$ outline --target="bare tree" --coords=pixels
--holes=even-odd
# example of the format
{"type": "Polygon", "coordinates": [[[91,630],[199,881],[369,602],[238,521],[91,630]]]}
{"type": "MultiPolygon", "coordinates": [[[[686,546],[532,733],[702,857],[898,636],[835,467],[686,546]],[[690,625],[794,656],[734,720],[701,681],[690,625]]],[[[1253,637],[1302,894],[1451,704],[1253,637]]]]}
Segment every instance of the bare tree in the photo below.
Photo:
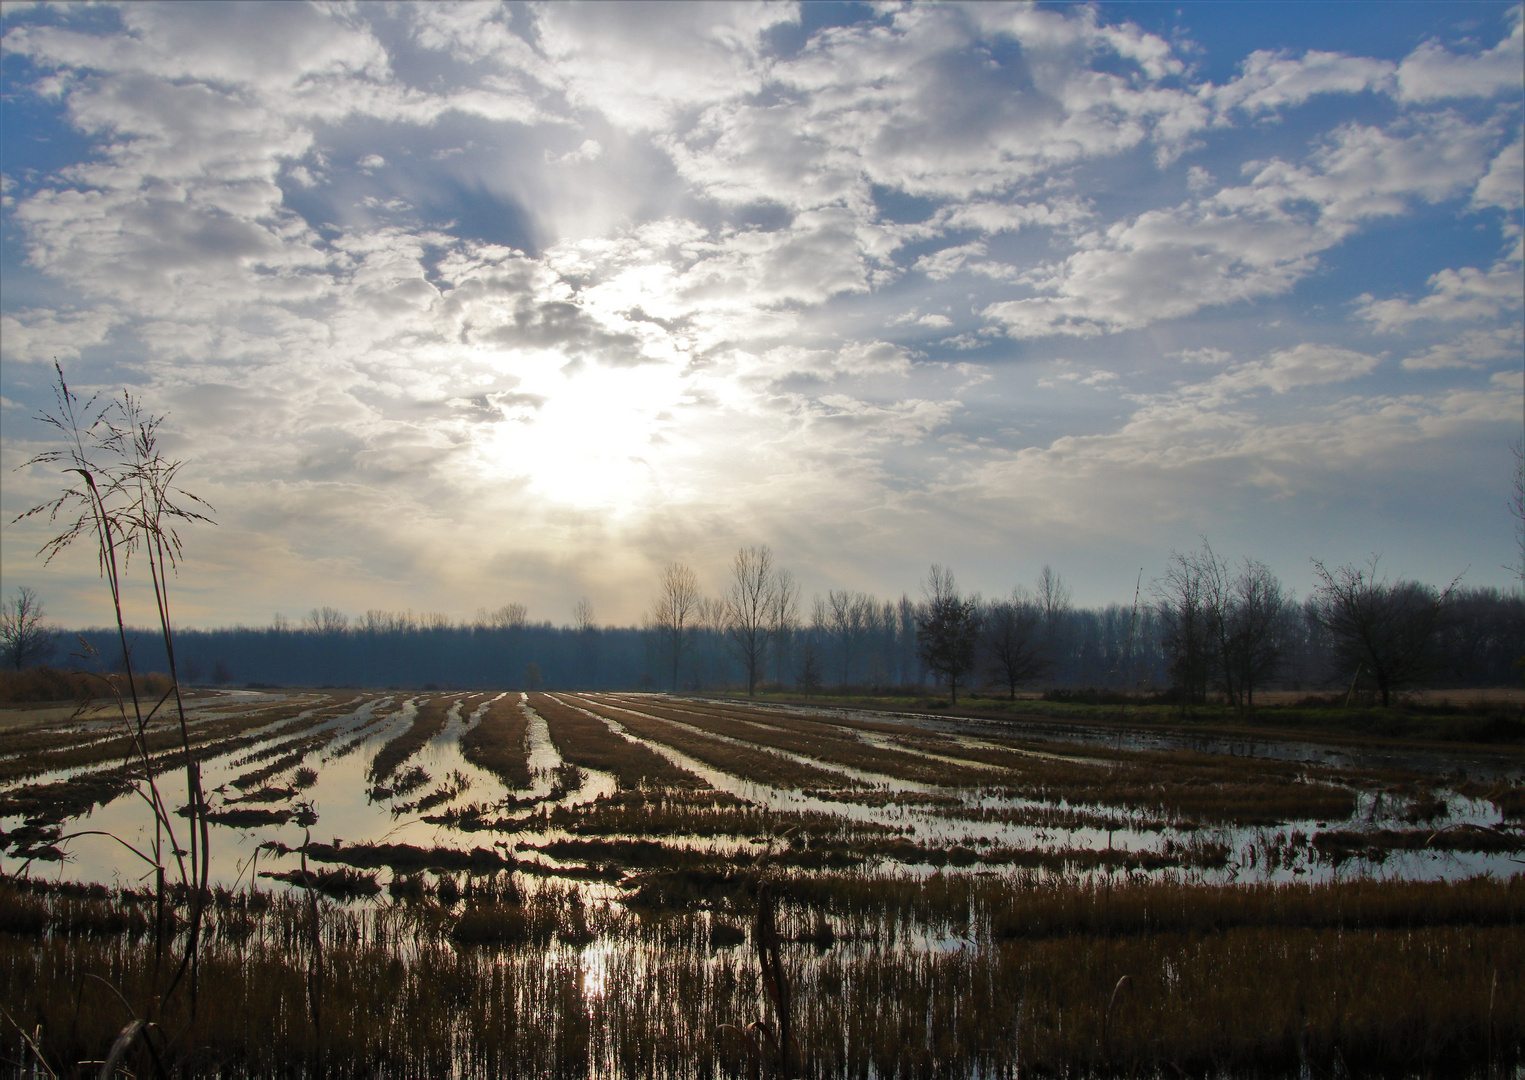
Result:
{"type": "Polygon", "coordinates": [[[1212,549],[1205,535],[1200,550],[1192,555],[1199,580],[1209,651],[1207,659],[1207,679],[1221,690],[1229,704],[1237,707],[1240,701],[1239,668],[1235,658],[1235,629],[1232,614],[1234,603],[1234,581],[1231,565],[1212,549]]]}
{"type": "Polygon", "coordinates": [[[1182,694],[1183,709],[1206,700],[1208,686],[1213,671],[1218,565],[1204,540],[1204,553],[1172,551],[1165,574],[1151,584],[1158,614],[1163,626],[1162,642],[1173,683],[1182,694]]]}
{"type": "Polygon", "coordinates": [[[1231,706],[1253,708],[1253,693],[1274,678],[1286,654],[1289,629],[1289,602],[1279,580],[1264,563],[1245,558],[1238,572],[1203,539],[1200,550],[1187,553],[1173,552],[1165,575],[1154,583],[1157,612],[1164,626],[1163,642],[1175,686],[1184,693],[1184,706],[1205,700],[1209,686],[1217,686],[1231,706]]]}
{"type": "Polygon", "coordinates": [[[1315,597],[1319,620],[1331,635],[1337,666],[1357,679],[1363,670],[1375,682],[1383,707],[1389,707],[1391,694],[1432,674],[1439,663],[1437,644],[1447,605],[1459,581],[1459,576],[1443,591],[1415,581],[1388,582],[1379,571],[1379,558],[1374,556],[1364,568],[1348,565],[1331,570],[1315,559],[1314,570],[1321,583],[1315,597]]]}
{"type": "Polygon", "coordinates": [[[303,621],[303,628],[309,632],[319,634],[339,634],[348,629],[349,617],[334,607],[325,605],[321,607],[310,609],[303,621]]]}
{"type": "Polygon", "coordinates": [[[1072,592],[1060,575],[1045,563],[1038,579],[1034,602],[1041,615],[1045,647],[1051,667],[1056,667],[1063,648],[1064,636],[1070,619],[1072,592]]]}
{"type": "Polygon", "coordinates": [[[952,572],[934,563],[924,586],[925,602],[917,623],[917,649],[925,665],[941,683],[948,686],[952,703],[956,703],[957,688],[974,666],[980,624],[978,600],[961,598],[952,572]]]}
{"type": "Polygon", "coordinates": [[[591,686],[596,685],[598,673],[600,644],[594,609],[590,599],[584,596],[575,603],[573,609],[573,625],[575,630],[579,657],[587,683],[591,686]]]}
{"type": "Polygon", "coordinates": [[[1014,700],[1017,687],[1042,676],[1051,667],[1043,639],[1042,609],[1019,588],[1009,600],[996,601],[988,606],[983,619],[984,632],[983,641],[990,677],[1008,688],[1009,698],[1014,700]]]}
{"type": "Polygon", "coordinates": [[[491,611],[479,608],[476,614],[476,622],[480,626],[496,629],[521,629],[527,624],[527,608],[521,603],[511,602],[491,611]]]}
{"type": "Polygon", "coordinates": [[[820,621],[826,632],[825,637],[835,643],[841,667],[838,682],[840,686],[849,683],[855,640],[852,624],[853,616],[852,594],[847,590],[829,590],[825,601],[824,616],[820,621]]]}
{"type": "Polygon", "coordinates": [[[1281,666],[1287,650],[1291,615],[1289,601],[1279,581],[1266,565],[1255,560],[1245,559],[1241,571],[1233,580],[1228,606],[1222,617],[1224,684],[1232,702],[1253,710],[1253,692],[1272,680],[1281,666]]]}
{"type": "Polygon", "coordinates": [[[871,623],[872,642],[868,675],[871,683],[877,686],[889,685],[896,681],[897,657],[898,612],[895,603],[875,599],[873,605],[873,611],[871,623]]]}
{"type": "Polygon", "coordinates": [[[767,651],[774,582],[774,572],[771,552],[766,546],[741,548],[733,559],[731,581],[724,597],[723,638],[728,648],[745,669],[748,695],[755,696],[756,686],[763,674],[767,651]]]}
{"type": "Polygon", "coordinates": [[[1504,567],[1515,573],[1520,579],[1522,593],[1525,593],[1525,436],[1515,442],[1511,448],[1514,460],[1512,473],[1510,507],[1516,534],[1516,539],[1519,550],[1519,561],[1514,567],[1504,567]]]}
{"type": "Polygon", "coordinates": [[[14,598],[0,606],[0,654],[5,665],[16,670],[47,659],[54,651],[53,632],[45,623],[44,605],[34,590],[26,586],[19,586],[14,598]]]}
{"type": "Polygon", "coordinates": [[[799,588],[791,572],[786,569],[780,569],[775,572],[769,612],[769,633],[773,654],[775,681],[783,685],[793,638],[799,627],[799,588]]]}
{"type": "Polygon", "coordinates": [[[682,659],[693,643],[701,598],[697,578],[691,568],[672,562],[663,570],[659,580],[659,594],[649,617],[649,624],[655,632],[664,661],[669,665],[672,691],[676,692],[682,659]]]}
{"type": "Polygon", "coordinates": [[[807,698],[820,689],[822,681],[820,646],[822,634],[818,623],[808,628],[802,636],[797,677],[797,684],[807,698]]]}
{"type": "Polygon", "coordinates": [[[904,593],[896,605],[895,624],[898,677],[901,684],[921,682],[920,662],[916,652],[916,605],[904,593]]]}
{"type": "Polygon", "coordinates": [[[853,681],[853,676],[858,673],[860,655],[865,638],[874,618],[876,603],[873,597],[865,593],[846,590],[830,590],[826,599],[827,618],[825,624],[830,638],[836,642],[841,669],[840,684],[845,685],[853,681]]]}
{"type": "Polygon", "coordinates": [[[1046,563],[1039,575],[1036,593],[1036,603],[1041,611],[1045,624],[1051,624],[1060,619],[1071,609],[1072,592],[1061,576],[1046,563]]]}

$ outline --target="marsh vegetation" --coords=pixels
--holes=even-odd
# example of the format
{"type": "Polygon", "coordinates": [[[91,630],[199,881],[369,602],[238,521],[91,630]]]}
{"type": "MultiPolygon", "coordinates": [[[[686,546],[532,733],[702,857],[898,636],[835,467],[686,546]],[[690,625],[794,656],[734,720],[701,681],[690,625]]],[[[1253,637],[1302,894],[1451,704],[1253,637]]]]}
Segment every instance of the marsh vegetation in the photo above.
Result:
{"type": "Polygon", "coordinates": [[[1,733],[0,993],[18,1060],[66,1075],[104,1057],[153,985],[160,951],[183,949],[199,905],[200,1002],[169,1001],[154,1022],[176,1042],[140,1041],[122,1064],[151,1075],[156,1052],[187,1073],[747,1076],[782,1068],[794,1076],[1267,1075],[1349,1072],[1483,1076],[1518,1068],[1525,1031],[1522,757],[1512,747],[1421,748],[1398,760],[1318,753],[1296,739],[1219,748],[1171,731],[926,715],[638,694],[204,691],[186,699],[186,738],[205,785],[213,861],[203,890],[142,882],[105,834],[131,841],[154,827],[110,722],[84,717],[8,725],[1,733]]]}

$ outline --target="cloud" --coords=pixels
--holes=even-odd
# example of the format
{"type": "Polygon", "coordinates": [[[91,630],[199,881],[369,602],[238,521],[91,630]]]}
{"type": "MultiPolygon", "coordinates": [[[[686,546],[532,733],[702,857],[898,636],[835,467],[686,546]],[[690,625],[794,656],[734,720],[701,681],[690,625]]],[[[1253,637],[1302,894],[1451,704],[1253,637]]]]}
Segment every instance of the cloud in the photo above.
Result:
{"type": "Polygon", "coordinates": [[[446,53],[457,62],[468,65],[487,62],[500,71],[523,72],[541,84],[559,88],[562,81],[555,66],[538,53],[530,42],[512,28],[510,11],[500,6],[474,3],[424,3],[409,5],[402,9],[410,23],[413,42],[426,49],[446,53]]]}
{"type": "MultiPolygon", "coordinates": [[[[1267,527],[1275,517],[1296,513],[1297,501],[1344,500],[1353,477],[1379,473],[1406,454],[1436,452],[1466,433],[1516,426],[1525,400],[1518,371],[1496,375],[1488,388],[1447,389],[1425,395],[1348,397],[1274,421],[1209,388],[1223,376],[1147,400],[1115,430],[1085,435],[1064,435],[1045,444],[991,457],[969,469],[959,490],[961,499],[993,506],[1011,502],[1034,531],[1121,537],[1145,520],[1157,526],[1201,520],[1196,493],[1210,490],[1218,503],[1242,505],[1267,527]]],[[[1300,386],[1343,377],[1368,365],[1315,348],[1254,366],[1257,376],[1291,375],[1300,386]]]]}
{"type": "Polygon", "coordinates": [[[1399,63],[1312,49],[1298,58],[1275,50],[1258,50],[1241,62],[1241,76],[1221,86],[1203,86],[1202,93],[1220,110],[1240,109],[1253,114],[1299,105],[1321,94],[1382,93],[1406,103],[1425,103],[1456,98],[1491,97],[1502,92],[1517,92],[1525,59],[1525,40],[1522,36],[1520,9],[1517,5],[1511,12],[1512,33],[1492,48],[1474,53],[1452,51],[1436,40],[1425,41],[1399,63]]]}
{"type": "Polygon", "coordinates": [[[794,413],[810,428],[837,437],[849,437],[855,442],[916,444],[947,423],[959,406],[957,402],[912,399],[886,404],[869,402],[841,394],[829,394],[814,400],[796,400],[794,413]]]}
{"type": "Polygon", "coordinates": [[[1517,361],[1525,348],[1525,334],[1519,324],[1491,329],[1469,329],[1454,339],[1434,344],[1424,352],[1406,357],[1400,365],[1406,370],[1474,369],[1485,366],[1489,361],[1506,360],[1517,361]]]}
{"type": "Polygon", "coordinates": [[[1055,388],[1061,383],[1068,383],[1100,389],[1113,389],[1109,384],[1115,382],[1118,377],[1114,372],[1098,369],[1086,374],[1076,371],[1064,371],[1038,380],[1037,385],[1044,388],[1055,388]]]}
{"type": "Polygon", "coordinates": [[[1195,349],[1183,350],[1172,355],[1184,362],[1196,364],[1222,365],[1233,359],[1233,353],[1214,347],[1204,347],[1195,349]]]}
{"type": "Polygon", "coordinates": [[[988,235],[1014,231],[1033,226],[1064,229],[1088,218],[1093,214],[1088,204],[1074,196],[1060,196],[1044,201],[1006,203],[983,200],[953,204],[943,207],[934,218],[938,227],[950,230],[975,230],[988,235]]]}
{"type": "Polygon", "coordinates": [[[13,362],[32,363],[78,359],[84,349],[103,344],[114,328],[123,322],[123,318],[108,308],[98,308],[88,311],[56,311],[48,309],[32,309],[13,315],[0,315],[0,356],[13,362]]]}
{"type": "Polygon", "coordinates": [[[1022,276],[1038,295],[991,304],[983,312],[1017,338],[1058,334],[1084,336],[1145,326],[1158,320],[1183,317],[1207,307],[1279,295],[1317,267],[1319,253],[1346,238],[1366,219],[1404,214],[1414,200],[1437,202],[1473,185],[1484,172],[1492,129],[1444,115],[1399,123],[1387,131],[1351,124],[1340,128],[1300,166],[1276,160],[1250,165],[1250,182],[1187,201],[1172,209],[1147,211],[1128,221],[1082,235],[1073,254],[1022,276]]]}
{"type": "Polygon", "coordinates": [[[991,343],[989,337],[974,333],[964,333],[942,340],[937,343],[944,347],[959,351],[965,351],[987,347],[991,343]]]}
{"type": "Polygon", "coordinates": [[[241,84],[266,88],[290,86],[301,81],[333,76],[385,77],[389,69],[386,51],[368,29],[310,5],[206,5],[188,9],[178,4],[136,3],[115,10],[123,31],[115,34],[88,33],[59,26],[17,26],[6,34],[6,49],[62,66],[105,73],[150,72],[165,80],[195,80],[218,84],[241,84]]]}
{"type": "Polygon", "coordinates": [[[1379,358],[1351,350],[1305,342],[1291,349],[1274,352],[1265,362],[1243,365],[1211,381],[1208,386],[1246,389],[1256,386],[1266,386],[1279,393],[1285,393],[1296,387],[1342,382],[1371,373],[1380,362],[1379,358]]]}
{"type": "Polygon", "coordinates": [[[610,239],[557,245],[545,252],[546,263],[564,278],[578,280],[583,304],[610,319],[638,310],[642,318],[672,325],[684,348],[703,351],[740,339],[776,336],[797,324],[796,305],[819,305],[838,295],[869,292],[873,268],[863,253],[857,219],[845,209],[826,209],[795,216],[787,227],[776,229],[707,229],[694,222],[674,219],[653,222],[610,239]]]}
{"type": "Polygon", "coordinates": [[[1525,66],[1525,26],[1522,22],[1520,6],[1516,5],[1509,14],[1513,25],[1510,35],[1494,47],[1474,54],[1454,53],[1432,40],[1421,45],[1402,62],[1397,73],[1400,101],[1420,102],[1469,97],[1489,97],[1502,93],[1518,95],[1522,70],[1525,66]]]}
{"type": "Polygon", "coordinates": [[[912,268],[925,274],[934,281],[942,281],[948,279],[961,270],[971,258],[980,257],[986,255],[986,245],[980,241],[967,244],[945,248],[917,259],[912,268]]]}
{"type": "MultiPolygon", "coordinates": [[[[8,400],[30,411],[37,364],[59,355],[87,380],[126,383],[172,413],[172,427],[213,500],[241,508],[209,550],[227,580],[290,580],[407,607],[514,588],[531,598],[596,580],[617,593],[601,610],[635,606],[651,567],[674,557],[725,561],[727,544],[780,540],[827,568],[885,559],[908,544],[1015,546],[1028,518],[1008,509],[1031,480],[1039,520],[1093,519],[1114,477],[1141,514],[1212,514],[1217,482],[1276,494],[1336,483],[1373,459],[1339,425],[1402,445],[1448,446],[1518,390],[1487,378],[1521,347],[1518,258],[1477,270],[1473,230],[1519,211],[1518,109],[1487,74],[1515,47],[1422,46],[1400,64],[1358,56],[1362,42],[1334,34],[1330,52],[1255,52],[1225,86],[1205,85],[1190,64],[1201,51],[1086,7],[913,5],[843,8],[841,25],[793,5],[407,5],[60,8],[6,15],[5,50],[32,83],[16,97],[63,112],[7,160],[3,207],[26,263],[8,271],[2,330],[8,400]],[[1409,262],[1347,260],[1330,289],[1306,287],[1335,247],[1376,229],[1395,248],[1424,230],[1409,262]],[[1034,384],[1105,392],[1037,393],[1034,384]]],[[[14,463],[23,446],[8,422],[4,452],[14,463]]]]}
{"type": "Polygon", "coordinates": [[[911,371],[911,358],[903,347],[882,341],[846,342],[838,349],[809,349],[796,346],[778,346],[760,355],[736,354],[735,361],[739,376],[744,380],[763,379],[770,383],[782,382],[792,376],[802,375],[825,381],[850,376],[906,376],[911,371]]]}
{"type": "Polygon", "coordinates": [[[544,5],[534,13],[539,47],[556,68],[566,95],[577,103],[597,110],[619,127],[653,130],[669,124],[679,112],[760,90],[767,69],[762,56],[763,35],[774,26],[799,21],[795,4],[745,5],[714,3],[544,5]]]}
{"type": "Polygon", "coordinates": [[[669,138],[668,147],[681,173],[710,197],[736,203],[765,199],[800,209],[835,202],[865,204],[872,183],[927,197],[966,199],[978,193],[1006,192],[1021,181],[1091,158],[1112,156],[1154,140],[1173,145],[1207,123],[1208,111],[1188,92],[1153,84],[1183,67],[1164,41],[1130,27],[1101,27],[1093,16],[978,5],[962,8],[950,5],[899,7],[886,22],[841,28],[813,39],[798,55],[772,64],[766,78],[778,91],[759,103],[738,96],[706,107],[693,128],[669,138]],[[1116,58],[1129,73],[1103,74],[1090,61],[1097,53],[1116,58]],[[972,64],[965,59],[972,49],[990,57],[998,48],[1006,59],[972,64]]]}
{"type": "Polygon", "coordinates": [[[603,364],[639,363],[644,357],[641,337],[634,327],[599,317],[567,295],[560,282],[535,260],[507,255],[462,268],[461,276],[450,279],[452,287],[440,299],[439,314],[449,319],[463,345],[500,351],[553,351],[567,358],[595,357],[603,364]]]}
{"type": "Polygon", "coordinates": [[[569,164],[592,161],[601,156],[603,148],[597,140],[589,138],[583,141],[581,145],[576,149],[560,155],[553,154],[550,150],[545,150],[545,159],[548,163],[557,164],[569,164]]]}
{"type": "MultiPolygon", "coordinates": [[[[1473,204],[1479,207],[1493,206],[1517,213],[1525,204],[1525,141],[1517,138],[1514,143],[1504,149],[1494,160],[1474,191],[1473,204]]],[[[1506,235],[1517,235],[1520,228],[1518,221],[1511,221],[1506,228],[1506,235]]]]}
{"type": "Polygon", "coordinates": [[[1241,76],[1220,87],[1203,87],[1216,107],[1222,110],[1241,109],[1252,114],[1301,104],[1317,95],[1333,93],[1357,93],[1370,90],[1391,92],[1397,66],[1391,62],[1313,50],[1298,58],[1267,50],[1260,50],[1251,54],[1241,65],[1241,76]]]}
{"type": "Polygon", "coordinates": [[[1487,271],[1466,267],[1439,271],[1428,279],[1429,294],[1414,302],[1398,299],[1377,300],[1369,296],[1363,296],[1357,315],[1369,322],[1380,332],[1393,333],[1419,320],[1457,321],[1495,318],[1505,312],[1519,309],[1525,301],[1525,279],[1518,264],[1500,263],[1487,271]]]}

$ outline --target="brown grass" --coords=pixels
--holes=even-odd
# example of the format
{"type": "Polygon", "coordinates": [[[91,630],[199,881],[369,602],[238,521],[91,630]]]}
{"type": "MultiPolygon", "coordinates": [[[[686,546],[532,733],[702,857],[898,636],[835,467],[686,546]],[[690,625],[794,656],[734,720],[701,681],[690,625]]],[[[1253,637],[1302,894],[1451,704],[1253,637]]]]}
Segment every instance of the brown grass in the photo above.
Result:
{"type": "MultiPolygon", "coordinates": [[[[1378,883],[1227,889],[1166,885],[1101,889],[1004,887],[1012,931],[987,936],[981,922],[1001,903],[1002,881],[971,879],[877,884],[860,879],[853,895],[876,914],[869,923],[820,912],[841,908],[827,878],[778,881],[780,935],[794,993],[799,1075],[820,1078],[1039,1074],[1290,1076],[1300,1072],[1451,1076],[1511,1073],[1525,1041],[1525,939],[1518,930],[1521,884],[1490,881],[1426,885],[1378,883]],[[896,945],[897,897],[940,892],[928,911],[963,911],[969,947],[924,953],[896,945]],[[867,935],[878,942],[870,949],[841,947],[867,935]]],[[[761,996],[757,970],[735,929],[755,904],[756,882],[718,875],[705,887],[717,914],[629,915],[582,904],[571,891],[544,888],[527,897],[502,880],[441,876],[433,889],[416,877],[406,903],[328,912],[322,924],[324,1041],[346,1072],[464,1076],[628,1075],[694,1078],[749,1076],[743,1047],[714,1034],[721,1025],[754,1018],[761,996]],[[596,989],[581,964],[582,945],[599,938],[631,943],[608,954],[596,989]]],[[[147,905],[95,892],[27,891],[0,885],[0,998],[29,1031],[41,1024],[43,1053],[60,1073],[102,1056],[124,1021],[120,1001],[86,974],[105,974],[132,999],[148,988],[153,955],[147,905]]],[[[306,904],[297,896],[220,895],[209,915],[203,1004],[171,1072],[305,1074],[316,1066],[306,995],[306,904]]]]}
{"type": "Polygon", "coordinates": [[[372,761],[367,775],[375,783],[380,784],[395,773],[398,767],[420,750],[445,727],[451,702],[448,698],[435,697],[418,706],[413,720],[408,729],[390,740],[379,749],[372,761]]]}
{"type": "MultiPolygon", "coordinates": [[[[0,668],[0,705],[111,699],[114,691],[126,697],[130,695],[125,675],[114,673],[105,675],[73,671],[64,671],[45,666],[17,670],[0,668]]],[[[156,701],[168,693],[173,683],[169,675],[157,672],[134,673],[133,682],[141,699],[156,701]]]]}
{"type": "MultiPolygon", "coordinates": [[[[334,740],[338,734],[337,730],[283,740],[249,756],[245,761],[276,759],[261,767],[242,774],[231,781],[231,785],[241,791],[256,788],[270,778],[298,765],[308,756],[334,740]]],[[[314,718],[315,723],[327,718],[314,718]]]]}
{"type": "Polygon", "coordinates": [[[1525,1019],[1525,994],[1518,979],[1502,979],[1495,994],[1493,973],[1517,970],[1525,957],[1517,930],[1443,927],[1412,931],[1369,931],[1236,929],[1208,936],[1160,934],[1108,942],[1079,937],[933,956],[913,964],[891,956],[859,962],[831,958],[801,988],[802,1028],[827,1037],[817,1045],[813,1065],[824,1075],[855,1075],[872,1068],[889,1075],[934,1075],[978,1065],[992,1070],[1019,1062],[1039,1074],[1290,1075],[1307,1059],[1325,1076],[1339,1069],[1404,1074],[1476,1069],[1487,1057],[1489,1004],[1495,1041],[1515,1060],[1525,1019]],[[1127,974],[1133,988],[1118,1001],[1104,1042],[1103,1025],[1119,976],[1127,974]]]}
{"type": "Polygon", "coordinates": [[[1267,824],[1288,819],[1346,820],[1355,809],[1355,792],[1329,782],[1339,773],[1290,763],[1186,752],[1126,751],[1094,747],[1072,751],[1049,744],[1019,744],[1012,740],[983,740],[997,745],[973,745],[954,738],[919,734],[902,736],[898,742],[933,753],[998,766],[1007,771],[999,779],[1010,795],[1036,800],[1122,807],[1198,821],[1267,824]]]}
{"type": "Polygon", "coordinates": [[[496,775],[510,789],[521,790],[531,788],[532,780],[528,767],[527,716],[521,708],[518,695],[512,694],[495,700],[479,720],[460,740],[461,751],[466,760],[496,775]]]}
{"type": "Polygon", "coordinates": [[[547,694],[530,694],[529,705],[546,720],[551,739],[563,759],[576,765],[613,773],[623,790],[667,786],[682,789],[707,789],[709,785],[691,773],[678,768],[648,748],[617,735],[602,721],[547,694]]]}
{"type": "Polygon", "coordinates": [[[741,741],[783,750],[827,762],[904,781],[944,786],[989,784],[994,778],[989,771],[933,761],[918,755],[870,745],[859,740],[856,733],[825,725],[802,722],[796,727],[784,728],[775,723],[736,718],[716,711],[704,711],[642,701],[638,707],[643,711],[705,731],[741,741]]]}
{"type": "Polygon", "coordinates": [[[388,721],[402,710],[400,705],[384,711],[375,710],[365,722],[345,732],[346,741],[334,748],[328,757],[336,759],[344,757],[355,751],[369,739],[373,733],[373,729],[388,721]]]}
{"type": "MultiPolygon", "coordinates": [[[[130,790],[142,774],[142,762],[134,756],[135,744],[128,737],[117,737],[72,750],[38,756],[45,761],[17,767],[17,761],[0,762],[0,778],[4,778],[6,765],[16,767],[11,777],[33,775],[40,763],[47,769],[86,765],[113,759],[127,761],[107,769],[75,775],[68,780],[45,784],[17,784],[0,794],[0,816],[19,815],[34,823],[55,823],[87,813],[95,805],[103,804],[130,790]]],[[[298,714],[312,707],[310,703],[290,705],[198,724],[191,729],[191,758],[198,761],[221,756],[275,736],[315,725],[326,717],[321,713],[272,731],[244,734],[298,714]]],[[[161,728],[146,737],[155,772],[176,767],[182,762],[178,732],[161,728]]],[[[355,706],[348,704],[332,707],[328,715],[341,715],[355,706]]]]}
{"type": "Polygon", "coordinates": [[[1525,851],[1525,833],[1471,826],[1459,828],[1399,830],[1383,829],[1363,832],[1332,830],[1316,834],[1312,840],[1313,847],[1325,858],[1335,863],[1359,856],[1380,862],[1393,852],[1423,850],[1505,853],[1525,851]]]}
{"type": "Polygon", "coordinates": [[[865,720],[839,714],[812,716],[802,716],[776,708],[730,703],[722,704],[708,701],[677,698],[665,700],[668,705],[689,711],[734,718],[745,719],[786,730],[807,734],[818,733],[831,733],[833,728],[848,731],[864,731],[882,734],[897,735],[913,729],[911,724],[889,720],[865,720]]]}
{"type": "Polygon", "coordinates": [[[574,699],[584,707],[616,720],[639,737],[668,746],[721,771],[758,783],[792,789],[811,789],[862,788],[864,783],[852,778],[763,751],[716,740],[680,722],[655,719],[650,715],[612,704],[602,699],[579,697],[574,699]]]}
{"type": "MultiPolygon", "coordinates": [[[[58,769],[73,768],[136,757],[139,745],[134,735],[120,734],[79,745],[81,738],[90,738],[76,733],[64,733],[58,750],[39,749],[34,739],[42,733],[0,735],[0,753],[16,753],[21,756],[0,761],[0,783],[58,769]]],[[[302,730],[359,706],[349,703],[318,710],[312,715],[281,728],[251,736],[245,734],[314,709],[315,703],[285,704],[229,717],[202,721],[189,726],[190,746],[206,751],[202,756],[220,756],[254,744],[302,730]]],[[[180,729],[166,716],[149,730],[144,740],[151,755],[160,755],[181,745],[180,729]]],[[[111,730],[123,731],[120,719],[111,730]]]]}

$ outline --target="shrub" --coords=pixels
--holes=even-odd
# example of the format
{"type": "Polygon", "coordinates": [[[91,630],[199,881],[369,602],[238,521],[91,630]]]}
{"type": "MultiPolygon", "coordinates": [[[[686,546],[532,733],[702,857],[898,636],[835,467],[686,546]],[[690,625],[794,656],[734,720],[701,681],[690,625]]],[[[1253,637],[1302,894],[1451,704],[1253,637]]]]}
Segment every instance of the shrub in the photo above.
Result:
{"type": "MultiPolygon", "coordinates": [[[[110,699],[114,690],[128,696],[126,677],[120,674],[103,675],[76,671],[71,672],[43,666],[14,670],[0,670],[0,704],[17,704],[110,699]]],[[[140,698],[156,700],[169,692],[174,683],[166,673],[151,672],[136,674],[134,681],[140,698]]]]}

